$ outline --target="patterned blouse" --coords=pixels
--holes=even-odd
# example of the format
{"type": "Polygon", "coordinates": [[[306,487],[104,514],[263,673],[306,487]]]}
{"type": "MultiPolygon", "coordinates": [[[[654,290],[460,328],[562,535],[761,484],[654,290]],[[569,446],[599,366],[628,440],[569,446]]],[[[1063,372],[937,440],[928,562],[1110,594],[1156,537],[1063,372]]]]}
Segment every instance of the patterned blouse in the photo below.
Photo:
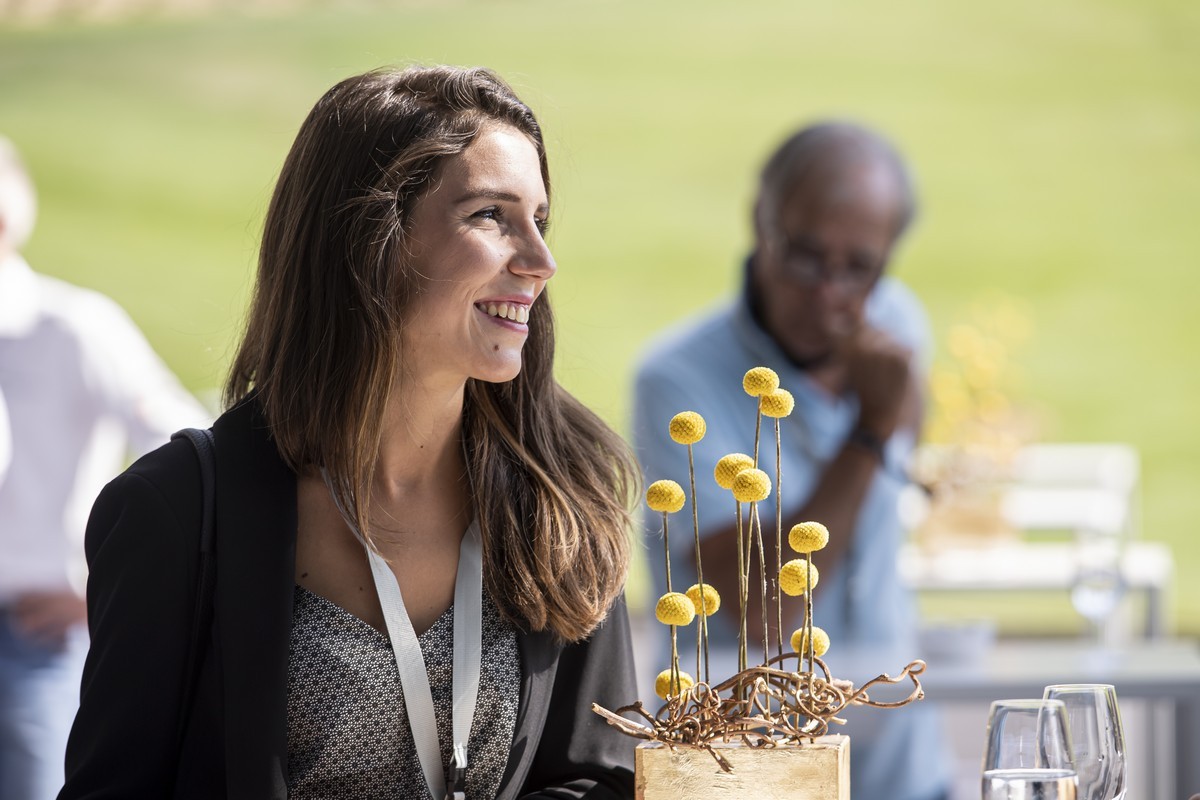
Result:
{"type": "MultiPolygon", "coordinates": [[[[296,585],[288,673],[288,798],[353,798],[357,800],[430,800],[406,713],[402,689],[389,638],[364,621],[318,595],[296,585]]],[[[482,646],[483,658],[477,704],[469,737],[466,797],[470,800],[495,797],[507,763],[517,716],[521,673],[516,634],[485,593],[483,607],[482,646]]],[[[451,756],[453,606],[418,638],[428,673],[444,770],[448,773],[451,756]]]]}

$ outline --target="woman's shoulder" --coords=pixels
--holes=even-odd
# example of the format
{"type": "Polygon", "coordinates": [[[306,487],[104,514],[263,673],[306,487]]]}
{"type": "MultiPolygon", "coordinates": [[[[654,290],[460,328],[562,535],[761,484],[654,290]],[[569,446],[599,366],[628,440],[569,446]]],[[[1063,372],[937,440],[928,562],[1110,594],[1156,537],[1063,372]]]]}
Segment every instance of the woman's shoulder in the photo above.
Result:
{"type": "Polygon", "coordinates": [[[113,518],[143,519],[152,515],[159,516],[169,515],[182,527],[187,528],[186,520],[199,518],[202,493],[200,467],[195,448],[185,439],[174,439],[141,457],[104,487],[94,504],[89,529],[94,528],[98,519],[113,518]]]}
{"type": "Polygon", "coordinates": [[[198,552],[203,504],[199,461],[191,444],[185,440],[172,440],[141,458],[105,486],[93,504],[84,536],[84,547],[89,569],[89,593],[114,591],[133,574],[139,576],[135,582],[140,584],[148,573],[174,574],[175,567],[190,569],[194,560],[189,553],[198,552]]]}
{"type": "MultiPolygon", "coordinates": [[[[168,504],[177,507],[199,502],[202,487],[199,454],[187,437],[177,436],[138,459],[110,484],[125,487],[124,491],[151,491],[161,495],[168,504]]],[[[253,398],[249,398],[224,413],[215,421],[211,430],[216,450],[231,448],[239,452],[245,446],[239,439],[257,423],[258,408],[253,398]]]]}
{"type": "MultiPolygon", "coordinates": [[[[148,524],[152,526],[173,522],[184,531],[198,530],[203,510],[204,492],[199,453],[187,437],[177,436],[141,457],[108,484],[94,503],[89,521],[89,537],[93,528],[134,527],[148,524]],[[121,526],[122,519],[131,524],[121,526]]],[[[218,464],[213,478],[229,492],[226,500],[231,503],[241,502],[243,488],[234,477],[220,482],[222,468],[252,460],[264,440],[277,461],[257,405],[253,398],[247,398],[220,416],[213,425],[212,431],[218,464]]],[[[261,457],[253,463],[260,468],[265,463],[261,457]]],[[[259,494],[246,487],[246,492],[255,497],[259,494]]]]}
{"type": "Polygon", "coordinates": [[[120,477],[149,485],[165,496],[175,496],[182,493],[195,494],[199,488],[200,470],[197,452],[192,444],[184,438],[175,438],[144,455],[134,462],[120,477]]]}

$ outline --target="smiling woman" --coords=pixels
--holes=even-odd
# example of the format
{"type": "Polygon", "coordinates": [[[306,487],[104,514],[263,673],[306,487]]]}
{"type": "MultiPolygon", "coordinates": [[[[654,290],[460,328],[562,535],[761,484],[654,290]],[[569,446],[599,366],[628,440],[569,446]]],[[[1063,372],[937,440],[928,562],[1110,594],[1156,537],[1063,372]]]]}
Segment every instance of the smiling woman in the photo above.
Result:
{"type": "Polygon", "coordinates": [[[425,276],[427,286],[412,302],[402,341],[416,374],[444,377],[449,386],[462,386],[464,376],[494,382],[514,379],[520,371],[522,349],[529,331],[529,312],[557,267],[543,238],[550,208],[541,176],[537,150],[525,135],[507,126],[486,128],[460,156],[447,163],[440,180],[414,212],[411,232],[413,269],[425,276]]]}
{"type": "Polygon", "coordinates": [[[532,113],[499,78],[486,70],[434,67],[369,73],[342,81],[321,98],[305,121],[282,170],[266,220],[254,300],[226,390],[227,412],[216,422],[216,590],[197,599],[197,556],[204,502],[194,454],[187,443],[175,442],[142,459],[106,488],[93,509],[87,534],[89,623],[93,639],[61,797],[452,798],[625,797],[632,793],[632,746],[614,729],[593,722],[592,701],[618,705],[635,693],[626,613],[620,595],[628,559],[628,504],[637,477],[622,440],[553,380],[553,321],[545,288],[557,268],[544,238],[549,219],[550,183],[541,130],[532,113]],[[212,604],[213,628],[198,631],[202,652],[189,654],[196,602],[212,604]]]}

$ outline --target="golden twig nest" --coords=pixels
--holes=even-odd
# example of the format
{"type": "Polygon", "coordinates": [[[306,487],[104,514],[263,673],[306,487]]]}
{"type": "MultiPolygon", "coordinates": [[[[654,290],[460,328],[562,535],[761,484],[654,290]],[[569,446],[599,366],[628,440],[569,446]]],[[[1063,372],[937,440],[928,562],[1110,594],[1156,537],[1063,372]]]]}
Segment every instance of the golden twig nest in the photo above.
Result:
{"type": "Polygon", "coordinates": [[[691,411],[686,411],[676,414],[669,423],[669,434],[674,441],[680,444],[688,445],[697,443],[703,438],[706,432],[706,424],[704,419],[699,413],[691,411]]]}
{"type": "Polygon", "coordinates": [[[667,625],[684,626],[690,625],[696,615],[696,610],[691,600],[684,594],[676,592],[669,592],[660,597],[656,605],[656,618],[662,623],[667,625]]]}
{"type": "MultiPolygon", "coordinates": [[[[822,657],[828,652],[831,642],[829,635],[822,628],[814,626],[812,630],[813,638],[813,654],[817,657],[822,657]]],[[[804,629],[800,628],[793,632],[791,639],[791,645],[794,651],[803,656],[807,655],[807,640],[804,629]]]]}
{"type": "Polygon", "coordinates": [[[719,610],[721,601],[719,594],[715,588],[709,584],[704,584],[702,599],[700,584],[694,584],[687,590],[686,595],[692,603],[697,613],[702,616],[711,616],[719,610]]]}
{"type": "Polygon", "coordinates": [[[784,564],[780,570],[779,583],[781,589],[790,596],[799,596],[817,585],[819,580],[819,572],[814,564],[811,568],[811,587],[808,582],[809,562],[805,559],[794,559],[784,564]]]}
{"type": "Polygon", "coordinates": [[[758,502],[767,498],[771,491],[771,481],[766,472],[756,468],[750,468],[741,471],[735,476],[731,488],[736,499],[742,502],[758,502]]]}
{"type": "Polygon", "coordinates": [[[743,387],[747,394],[758,397],[769,394],[779,388],[779,378],[776,372],[766,367],[755,367],[748,371],[743,378],[743,387]]]}
{"type": "Polygon", "coordinates": [[[714,477],[718,485],[724,489],[731,489],[735,478],[741,471],[752,468],[754,464],[753,459],[748,455],[740,453],[732,453],[720,458],[714,470],[714,477]]]}
{"type": "Polygon", "coordinates": [[[646,502],[651,510],[659,512],[674,513],[680,511],[683,507],[686,499],[683,489],[677,482],[670,480],[659,480],[651,484],[646,490],[646,502]]]}
{"type": "Polygon", "coordinates": [[[820,522],[808,521],[796,525],[791,528],[788,537],[789,543],[793,550],[802,553],[809,553],[823,549],[829,542],[829,530],[820,522]]]}
{"type": "MultiPolygon", "coordinates": [[[[665,701],[672,692],[672,670],[668,669],[658,673],[655,682],[655,688],[656,694],[665,701]]],[[[681,693],[687,690],[693,686],[695,682],[691,675],[686,672],[678,671],[678,692],[681,693]]]]}
{"type": "Polygon", "coordinates": [[[773,418],[783,418],[791,414],[795,405],[794,397],[788,390],[780,388],[761,396],[759,403],[761,413],[765,416],[773,418]]]}

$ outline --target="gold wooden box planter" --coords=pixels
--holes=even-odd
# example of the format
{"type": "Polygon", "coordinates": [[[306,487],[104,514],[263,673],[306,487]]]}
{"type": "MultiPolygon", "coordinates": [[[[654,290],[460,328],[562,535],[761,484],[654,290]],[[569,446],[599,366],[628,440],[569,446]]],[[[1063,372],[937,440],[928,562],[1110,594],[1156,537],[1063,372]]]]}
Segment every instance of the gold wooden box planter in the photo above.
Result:
{"type": "Polygon", "coordinates": [[[750,748],[736,742],[714,744],[733,766],[733,772],[723,772],[711,754],[702,749],[687,747],[670,748],[660,742],[645,742],[636,747],[636,800],[804,800],[851,800],[849,771],[850,739],[845,735],[827,735],[798,746],[782,746],[770,748],[750,748]]]}

